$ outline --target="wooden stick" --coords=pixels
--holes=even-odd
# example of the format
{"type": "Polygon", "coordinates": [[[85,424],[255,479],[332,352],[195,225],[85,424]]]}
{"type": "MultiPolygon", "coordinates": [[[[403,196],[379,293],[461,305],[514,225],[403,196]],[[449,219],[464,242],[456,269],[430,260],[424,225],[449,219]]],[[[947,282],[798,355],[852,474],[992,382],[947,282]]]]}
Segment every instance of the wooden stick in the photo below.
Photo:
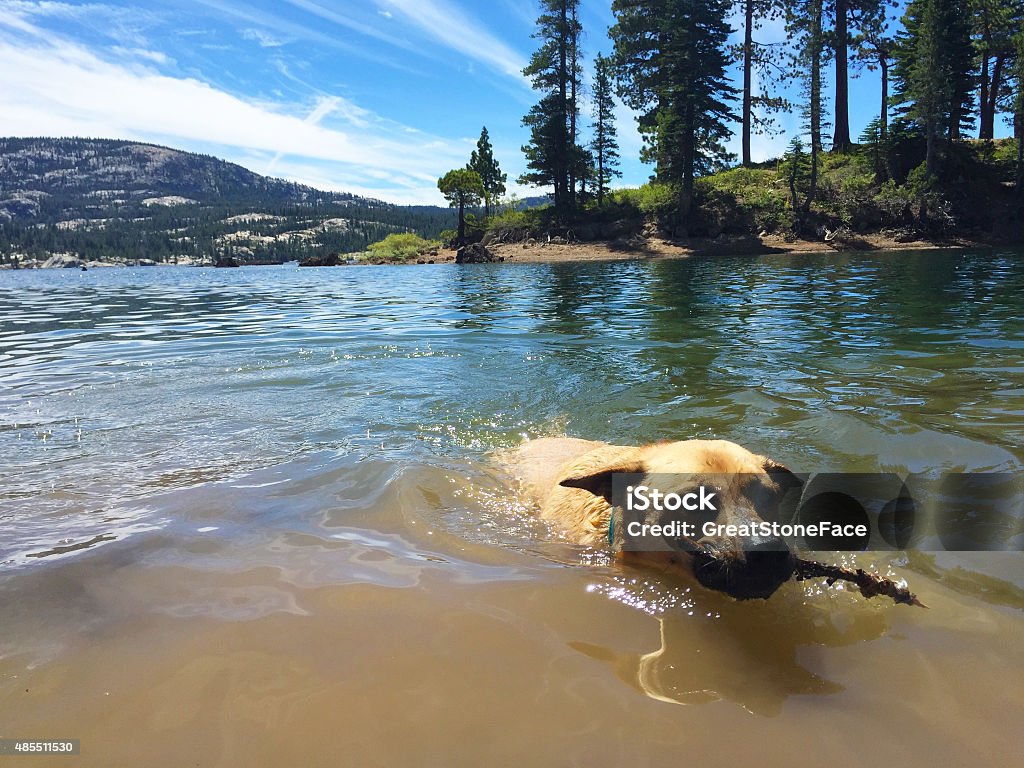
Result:
{"type": "Polygon", "coordinates": [[[795,558],[795,578],[799,581],[815,578],[824,578],[830,586],[838,580],[848,581],[857,585],[862,595],[869,598],[879,595],[886,595],[899,604],[904,604],[927,608],[917,597],[906,588],[898,585],[890,579],[870,574],[862,569],[853,570],[834,565],[799,558],[795,558]]]}

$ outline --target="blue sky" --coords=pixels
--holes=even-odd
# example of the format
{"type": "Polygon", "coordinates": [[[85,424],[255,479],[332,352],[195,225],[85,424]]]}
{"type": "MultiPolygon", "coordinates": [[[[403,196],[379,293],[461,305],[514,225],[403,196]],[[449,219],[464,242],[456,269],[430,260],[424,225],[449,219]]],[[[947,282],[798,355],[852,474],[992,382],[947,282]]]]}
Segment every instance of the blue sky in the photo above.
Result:
{"type": "MultiPolygon", "coordinates": [[[[536,98],[521,72],[535,44],[530,36],[538,9],[532,0],[165,0],[155,3],[0,0],[0,135],[77,135],[142,140],[223,157],[256,171],[326,188],[353,192],[401,203],[442,203],[435,180],[448,169],[465,164],[483,124],[490,130],[497,158],[512,180],[524,169],[520,148],[528,136],[519,122],[536,98]]],[[[609,0],[582,0],[587,61],[611,48],[605,31],[613,21],[609,0]]],[[[636,159],[641,144],[628,110],[619,108],[624,185],[642,184],[651,172],[636,159]]],[[[851,86],[851,125],[855,136],[877,112],[878,76],[867,72],[851,86]]],[[[755,160],[778,156],[788,139],[755,137],[755,160]]],[[[776,24],[760,32],[763,40],[782,40],[782,28],[776,24]]],[[[537,192],[509,183],[521,195],[537,192]]],[[[796,119],[783,122],[792,131],[796,119]]]]}

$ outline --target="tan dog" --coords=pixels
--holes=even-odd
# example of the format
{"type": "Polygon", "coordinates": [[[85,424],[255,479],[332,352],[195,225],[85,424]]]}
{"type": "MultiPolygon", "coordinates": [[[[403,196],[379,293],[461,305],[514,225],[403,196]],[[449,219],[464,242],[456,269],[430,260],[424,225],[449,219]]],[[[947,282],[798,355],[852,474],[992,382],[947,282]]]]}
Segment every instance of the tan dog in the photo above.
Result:
{"type": "MultiPolygon", "coordinates": [[[[593,547],[610,548],[620,561],[695,576],[701,584],[741,599],[769,596],[793,574],[793,557],[782,539],[751,537],[704,536],[668,541],[664,551],[623,551],[622,511],[612,506],[612,475],[619,473],[671,476],[678,488],[660,488],[664,492],[685,493],[706,482],[713,483],[719,495],[716,523],[741,525],[778,519],[779,505],[786,493],[802,483],[787,468],[730,442],[698,440],[658,443],[634,448],[568,438],[548,438],[529,441],[499,459],[520,482],[526,495],[540,508],[541,517],[562,529],[576,542],[593,547]]],[[[666,512],[649,512],[644,522],[661,524],[669,522],[666,512]]]]}

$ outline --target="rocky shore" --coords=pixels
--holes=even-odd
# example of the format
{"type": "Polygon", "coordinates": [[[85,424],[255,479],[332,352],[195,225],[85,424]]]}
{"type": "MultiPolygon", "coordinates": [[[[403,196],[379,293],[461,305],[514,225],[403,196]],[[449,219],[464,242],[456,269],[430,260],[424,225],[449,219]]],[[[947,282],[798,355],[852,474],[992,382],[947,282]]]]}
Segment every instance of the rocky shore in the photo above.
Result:
{"type": "MultiPolygon", "coordinates": [[[[962,238],[952,238],[942,241],[924,240],[898,232],[853,235],[841,232],[829,233],[819,240],[789,238],[778,235],[742,236],[724,234],[714,238],[667,239],[655,236],[644,236],[588,242],[566,242],[564,238],[538,239],[531,238],[522,242],[471,244],[462,249],[438,249],[427,257],[412,259],[351,259],[345,254],[330,254],[305,261],[300,266],[317,267],[355,266],[497,263],[548,263],[687,258],[693,256],[746,255],[755,256],[768,254],[919,250],[943,248],[991,248],[996,244],[962,238]]],[[[73,254],[55,254],[44,260],[21,259],[14,264],[0,264],[0,269],[145,267],[176,265],[144,259],[121,262],[107,262],[84,260],[73,254]]],[[[237,262],[231,263],[180,259],[176,266],[236,266],[237,262]]]]}

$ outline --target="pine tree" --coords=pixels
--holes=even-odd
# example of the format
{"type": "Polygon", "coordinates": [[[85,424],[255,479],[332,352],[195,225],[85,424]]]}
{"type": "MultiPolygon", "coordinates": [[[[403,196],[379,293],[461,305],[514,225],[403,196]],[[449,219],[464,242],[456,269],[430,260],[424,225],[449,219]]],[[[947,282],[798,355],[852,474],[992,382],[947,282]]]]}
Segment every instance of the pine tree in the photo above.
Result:
{"type": "Polygon", "coordinates": [[[659,180],[679,187],[679,217],[684,223],[691,211],[695,176],[715,169],[727,155],[722,143],[729,135],[728,123],[736,119],[729,106],[737,93],[726,77],[727,58],[725,48],[731,30],[725,20],[729,5],[728,0],[614,0],[612,6],[617,21],[610,31],[615,44],[615,59],[619,75],[619,96],[639,112],[638,125],[650,146],[644,157],[656,161],[656,173],[659,180]]]}
{"type": "Polygon", "coordinates": [[[593,163],[596,198],[599,206],[603,205],[604,196],[612,179],[620,176],[617,131],[614,120],[613,76],[611,59],[599,54],[595,59],[593,105],[594,138],[591,145],[593,163]]]}
{"type": "Polygon", "coordinates": [[[1013,105],[1013,121],[1014,135],[1017,145],[1017,164],[1016,191],[1019,197],[1024,197],[1024,30],[1016,34],[1014,38],[1015,59],[1013,71],[1015,90],[1013,105]]]}
{"type": "Polygon", "coordinates": [[[465,209],[479,204],[484,194],[483,184],[478,172],[465,168],[459,168],[450,171],[438,180],[438,187],[440,191],[449,202],[450,206],[458,208],[458,242],[460,246],[465,244],[465,209]]]}
{"type": "Polygon", "coordinates": [[[507,174],[501,172],[500,166],[494,156],[487,129],[484,125],[476,149],[471,154],[471,158],[467,168],[477,173],[481,180],[484,192],[483,196],[486,216],[490,216],[492,206],[506,190],[505,183],[507,179],[507,174]]]}
{"type": "Polygon", "coordinates": [[[582,30],[577,18],[578,0],[541,0],[542,12],[537,21],[537,29],[533,37],[541,42],[523,73],[531,79],[534,89],[542,94],[541,99],[522,120],[531,133],[530,143],[523,147],[528,169],[519,179],[520,183],[553,188],[555,207],[560,210],[575,208],[575,181],[583,154],[576,141],[580,65],[579,58],[579,40],[582,30]]]}
{"type": "Polygon", "coordinates": [[[853,52],[852,63],[858,66],[865,66],[869,71],[879,70],[881,83],[880,106],[877,129],[879,141],[883,144],[887,141],[888,128],[890,70],[895,46],[895,38],[889,33],[886,12],[887,5],[880,3],[874,10],[861,17],[859,34],[852,41],[853,52]]]}
{"type": "Polygon", "coordinates": [[[802,191],[805,195],[809,186],[810,172],[810,161],[805,150],[802,140],[798,137],[794,137],[791,141],[787,152],[779,169],[780,174],[786,181],[790,193],[792,209],[796,215],[803,207],[799,200],[802,191]]]}
{"type": "Polygon", "coordinates": [[[979,84],[979,139],[990,139],[994,138],[995,118],[1000,109],[1001,99],[1003,106],[1008,106],[1010,90],[1006,75],[1011,72],[1016,60],[1015,35],[1024,25],[1024,3],[1019,0],[971,0],[975,43],[980,64],[979,84]]]}
{"type": "Polygon", "coordinates": [[[971,124],[971,97],[974,54],[971,41],[968,9],[965,4],[956,0],[911,0],[903,19],[904,29],[898,36],[893,73],[896,87],[895,98],[902,111],[923,132],[926,142],[925,172],[933,178],[939,169],[939,154],[944,143],[958,140],[963,126],[971,124]]]}
{"type": "Polygon", "coordinates": [[[804,127],[809,136],[810,164],[808,189],[803,208],[809,212],[816,196],[821,154],[823,148],[822,133],[825,127],[824,118],[825,97],[822,87],[822,72],[827,52],[826,38],[823,26],[824,0],[802,0],[788,6],[787,25],[796,50],[793,57],[794,71],[802,82],[802,87],[804,127]]]}
{"type": "Polygon", "coordinates": [[[830,0],[822,10],[833,20],[833,28],[830,36],[835,64],[835,112],[833,146],[833,151],[844,153],[849,152],[853,146],[851,135],[849,117],[849,80],[848,69],[850,45],[855,39],[851,32],[862,22],[871,20],[880,13],[884,14],[884,8],[889,4],[889,0],[830,0]]]}
{"type": "Polygon", "coordinates": [[[736,4],[744,19],[743,26],[744,38],[742,43],[731,47],[733,55],[741,57],[743,62],[743,76],[741,122],[741,161],[744,166],[752,165],[751,144],[752,133],[774,133],[774,122],[770,114],[791,107],[786,99],[762,93],[754,93],[754,72],[759,73],[763,79],[771,81],[774,74],[776,82],[781,71],[771,46],[761,44],[754,39],[754,31],[759,28],[763,20],[776,17],[783,10],[779,0],[736,0],[736,4]]]}

